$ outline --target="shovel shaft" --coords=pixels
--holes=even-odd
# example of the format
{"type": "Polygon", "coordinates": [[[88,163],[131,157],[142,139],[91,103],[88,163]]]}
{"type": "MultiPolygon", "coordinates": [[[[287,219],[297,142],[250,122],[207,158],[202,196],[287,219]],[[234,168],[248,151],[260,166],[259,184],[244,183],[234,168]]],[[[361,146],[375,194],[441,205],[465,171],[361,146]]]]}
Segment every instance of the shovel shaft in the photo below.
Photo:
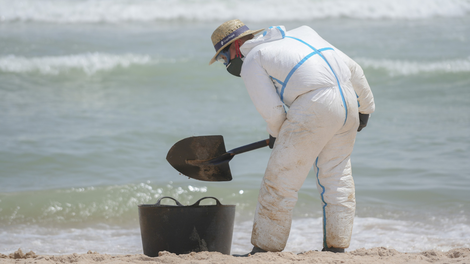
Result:
{"type": "Polygon", "coordinates": [[[268,146],[269,144],[269,139],[264,139],[266,140],[263,140],[246,145],[240,147],[227,151],[229,153],[233,155],[240,154],[249,151],[257,149],[268,146]]]}

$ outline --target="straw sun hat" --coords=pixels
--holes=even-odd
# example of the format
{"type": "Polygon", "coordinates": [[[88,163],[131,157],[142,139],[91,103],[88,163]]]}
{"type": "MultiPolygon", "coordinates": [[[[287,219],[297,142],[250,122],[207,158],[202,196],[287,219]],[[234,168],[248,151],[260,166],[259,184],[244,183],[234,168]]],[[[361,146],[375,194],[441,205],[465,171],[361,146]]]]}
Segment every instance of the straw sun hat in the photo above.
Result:
{"type": "Polygon", "coordinates": [[[219,26],[213,33],[211,37],[212,42],[216,51],[215,55],[213,57],[210,61],[209,65],[215,62],[216,58],[220,51],[221,51],[226,47],[236,40],[248,35],[253,34],[257,34],[265,29],[255,30],[251,30],[243,23],[239,19],[235,19],[226,22],[219,26]]]}

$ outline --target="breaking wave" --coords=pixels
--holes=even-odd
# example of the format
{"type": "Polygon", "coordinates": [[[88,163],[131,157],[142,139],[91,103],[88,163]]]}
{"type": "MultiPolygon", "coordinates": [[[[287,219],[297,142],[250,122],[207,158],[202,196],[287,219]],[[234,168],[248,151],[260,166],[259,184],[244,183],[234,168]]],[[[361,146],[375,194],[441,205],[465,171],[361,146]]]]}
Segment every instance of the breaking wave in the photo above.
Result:
{"type": "Polygon", "coordinates": [[[150,56],[144,55],[128,54],[118,55],[94,52],[96,53],[88,53],[72,55],[59,56],[34,57],[30,58],[19,56],[11,55],[0,57],[0,71],[6,72],[19,73],[39,72],[39,73],[47,75],[55,75],[73,70],[80,70],[89,75],[102,71],[108,71],[119,67],[126,68],[132,65],[138,65],[149,64],[151,60],[150,56]]]}
{"type": "Polygon", "coordinates": [[[384,60],[379,60],[360,58],[355,60],[364,68],[370,68],[382,70],[386,70],[390,76],[403,76],[414,75],[424,73],[461,73],[470,72],[470,57],[469,57],[465,59],[446,60],[431,62],[418,62],[414,61],[392,60],[382,59],[384,60]]]}
{"type": "Polygon", "coordinates": [[[14,1],[0,0],[0,22],[31,21],[54,23],[112,23],[132,21],[142,22],[153,21],[202,21],[225,20],[236,17],[246,21],[293,21],[343,17],[358,19],[426,19],[436,17],[460,17],[467,16],[470,12],[470,0],[403,0],[389,1],[367,0],[298,0],[294,1],[272,0],[232,0],[228,1],[210,0],[168,0],[138,0],[134,1],[122,0],[94,0],[82,1],[60,0],[18,0],[14,1]]]}
{"type": "MultiPolygon", "coordinates": [[[[88,53],[60,56],[29,57],[10,55],[0,57],[0,71],[14,73],[30,73],[37,72],[44,75],[56,75],[75,70],[82,71],[88,75],[92,75],[98,72],[109,71],[119,68],[127,68],[133,65],[148,65],[158,63],[174,63],[178,60],[172,59],[160,59],[152,58],[148,55],[126,54],[121,55],[93,52],[95,53],[88,53]]],[[[382,59],[356,58],[355,60],[364,68],[372,68],[378,70],[384,70],[391,76],[403,76],[414,75],[424,73],[461,73],[470,72],[470,57],[464,59],[444,60],[431,62],[382,59]]]]}

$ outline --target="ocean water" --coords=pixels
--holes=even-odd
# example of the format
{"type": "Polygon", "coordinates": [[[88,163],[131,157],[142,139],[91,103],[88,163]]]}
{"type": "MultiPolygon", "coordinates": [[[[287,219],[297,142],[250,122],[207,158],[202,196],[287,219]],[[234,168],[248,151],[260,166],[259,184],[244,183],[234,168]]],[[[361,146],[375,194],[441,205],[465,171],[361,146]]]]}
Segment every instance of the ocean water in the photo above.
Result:
{"type": "MultiPolygon", "coordinates": [[[[168,164],[165,158],[170,147],[179,140],[190,136],[223,135],[227,150],[266,138],[265,123],[253,106],[241,80],[230,76],[221,65],[207,65],[214,52],[209,36],[220,23],[238,17],[253,29],[285,24],[287,30],[306,24],[362,65],[374,93],[377,109],[366,128],[358,134],[352,160],[356,188],[357,208],[350,250],[361,248],[386,247],[409,252],[470,246],[470,0],[413,0],[383,1],[361,0],[236,1],[200,0],[147,1],[107,0],[72,1],[68,0],[0,0],[0,253],[10,253],[18,249],[44,254],[84,253],[89,250],[112,254],[142,254],[137,205],[154,203],[163,196],[172,196],[187,206],[204,196],[215,196],[224,204],[236,204],[236,214],[232,253],[244,253],[251,249],[250,234],[258,190],[270,152],[268,148],[237,155],[230,163],[234,180],[227,182],[202,182],[182,176],[168,164]]],[[[322,249],[321,205],[312,171],[300,192],[286,251],[298,252],[322,249]]]]}

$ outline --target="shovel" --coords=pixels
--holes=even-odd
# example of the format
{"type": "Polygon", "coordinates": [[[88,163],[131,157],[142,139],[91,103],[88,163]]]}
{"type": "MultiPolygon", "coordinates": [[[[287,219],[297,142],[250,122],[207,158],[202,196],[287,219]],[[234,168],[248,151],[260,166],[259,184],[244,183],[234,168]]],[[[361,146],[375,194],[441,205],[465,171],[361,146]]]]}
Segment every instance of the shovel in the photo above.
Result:
{"type": "Polygon", "coordinates": [[[178,171],[182,174],[194,179],[205,181],[228,181],[233,180],[228,162],[236,155],[249,151],[264,147],[269,145],[269,139],[259,141],[227,151],[226,152],[223,136],[219,135],[213,136],[201,136],[185,138],[175,143],[169,151],[166,158],[169,163],[178,171]]]}

